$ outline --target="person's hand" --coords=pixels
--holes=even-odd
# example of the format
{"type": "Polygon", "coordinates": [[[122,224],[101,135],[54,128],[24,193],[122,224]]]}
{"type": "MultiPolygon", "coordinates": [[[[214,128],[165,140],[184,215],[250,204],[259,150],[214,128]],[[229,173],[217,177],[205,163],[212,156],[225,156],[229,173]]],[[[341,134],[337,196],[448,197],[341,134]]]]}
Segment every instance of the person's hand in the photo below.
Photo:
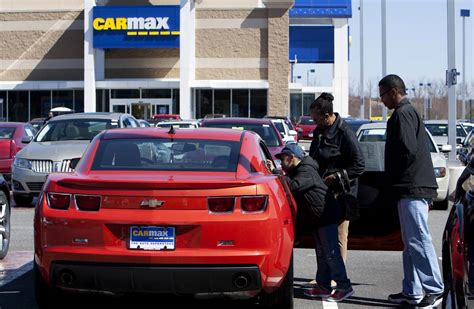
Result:
{"type": "Polygon", "coordinates": [[[272,171],[276,168],[275,167],[273,161],[269,159],[266,160],[266,165],[269,170],[272,171]]]}
{"type": "Polygon", "coordinates": [[[332,186],[335,182],[337,179],[335,174],[330,174],[332,175],[325,176],[323,180],[326,185],[328,186],[332,186]]]}

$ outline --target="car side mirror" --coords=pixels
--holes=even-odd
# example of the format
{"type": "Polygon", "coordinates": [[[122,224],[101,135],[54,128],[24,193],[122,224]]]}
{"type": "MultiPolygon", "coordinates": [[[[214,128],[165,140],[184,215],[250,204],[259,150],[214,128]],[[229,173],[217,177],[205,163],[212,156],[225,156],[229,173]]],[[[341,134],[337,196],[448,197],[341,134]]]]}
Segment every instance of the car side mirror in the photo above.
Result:
{"type": "Polygon", "coordinates": [[[30,143],[33,139],[33,137],[31,136],[24,136],[21,141],[22,143],[26,144],[30,143]]]}
{"type": "Polygon", "coordinates": [[[285,138],[285,136],[284,132],[279,132],[281,137],[284,138],[285,138]]]}
{"type": "Polygon", "coordinates": [[[452,146],[450,145],[442,145],[440,151],[443,153],[448,153],[452,151],[452,146]]]}
{"type": "Polygon", "coordinates": [[[289,135],[291,136],[295,136],[299,133],[295,130],[289,130],[289,135]]]}
{"type": "Polygon", "coordinates": [[[81,158],[74,158],[70,160],[69,166],[72,170],[76,170],[74,169],[78,166],[77,165],[81,158]]]}

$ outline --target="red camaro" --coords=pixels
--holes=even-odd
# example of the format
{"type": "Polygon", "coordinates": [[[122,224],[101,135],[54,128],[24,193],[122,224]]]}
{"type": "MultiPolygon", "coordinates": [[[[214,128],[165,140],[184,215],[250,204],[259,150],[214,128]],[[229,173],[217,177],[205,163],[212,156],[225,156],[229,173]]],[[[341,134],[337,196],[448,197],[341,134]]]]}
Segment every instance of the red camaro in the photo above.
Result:
{"type": "Polygon", "coordinates": [[[270,173],[264,164],[271,155],[261,138],[254,132],[212,128],[196,129],[150,129],[107,130],[95,137],[72,174],[51,174],[43,188],[35,213],[35,254],[36,296],[39,303],[44,303],[60,290],[124,293],[142,292],[149,293],[235,293],[257,298],[260,304],[270,307],[293,308],[293,270],[292,253],[294,234],[295,205],[286,185],[279,176],[270,173]]]}
{"type": "Polygon", "coordinates": [[[316,125],[313,120],[310,116],[301,116],[298,121],[296,125],[296,129],[298,133],[298,137],[299,139],[308,140],[312,140],[313,136],[313,132],[316,127],[316,125]]]}

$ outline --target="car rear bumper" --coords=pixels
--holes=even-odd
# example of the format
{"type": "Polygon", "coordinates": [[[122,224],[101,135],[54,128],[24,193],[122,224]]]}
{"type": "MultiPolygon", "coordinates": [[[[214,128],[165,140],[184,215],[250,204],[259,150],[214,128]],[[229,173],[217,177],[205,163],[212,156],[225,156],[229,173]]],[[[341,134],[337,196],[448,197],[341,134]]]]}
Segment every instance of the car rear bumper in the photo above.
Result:
{"type": "Polygon", "coordinates": [[[13,161],[13,159],[9,158],[7,159],[0,159],[0,173],[4,174],[6,173],[10,174],[11,172],[11,168],[13,161]]]}
{"type": "Polygon", "coordinates": [[[63,288],[94,292],[129,293],[137,292],[146,293],[184,293],[188,294],[205,293],[239,292],[261,290],[260,270],[256,265],[243,266],[214,266],[210,265],[194,266],[183,266],[177,265],[161,266],[145,265],[98,263],[53,262],[51,266],[51,280],[54,285],[63,288]]]}
{"type": "Polygon", "coordinates": [[[438,187],[437,192],[437,197],[433,200],[436,202],[444,201],[448,197],[449,179],[449,174],[448,174],[444,177],[436,178],[437,183],[438,187]]]}

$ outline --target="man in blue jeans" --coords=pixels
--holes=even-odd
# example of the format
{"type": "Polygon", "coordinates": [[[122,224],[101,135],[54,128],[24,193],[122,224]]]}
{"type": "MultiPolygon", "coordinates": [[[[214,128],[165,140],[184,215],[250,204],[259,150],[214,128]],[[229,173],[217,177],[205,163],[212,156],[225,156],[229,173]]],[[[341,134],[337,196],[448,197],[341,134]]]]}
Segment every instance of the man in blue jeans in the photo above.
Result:
{"type": "Polygon", "coordinates": [[[416,305],[423,308],[430,308],[441,304],[444,287],[436,255],[428,227],[428,213],[430,200],[436,196],[437,185],[429,150],[427,136],[423,122],[421,118],[405,96],[405,85],[402,79],[396,75],[386,75],[379,83],[380,98],[386,107],[394,110],[387,123],[385,153],[385,172],[389,188],[388,192],[393,194],[392,198],[398,201],[398,207],[402,238],[404,243],[403,258],[404,277],[403,282],[403,289],[401,293],[389,295],[388,300],[394,303],[416,305]]]}

